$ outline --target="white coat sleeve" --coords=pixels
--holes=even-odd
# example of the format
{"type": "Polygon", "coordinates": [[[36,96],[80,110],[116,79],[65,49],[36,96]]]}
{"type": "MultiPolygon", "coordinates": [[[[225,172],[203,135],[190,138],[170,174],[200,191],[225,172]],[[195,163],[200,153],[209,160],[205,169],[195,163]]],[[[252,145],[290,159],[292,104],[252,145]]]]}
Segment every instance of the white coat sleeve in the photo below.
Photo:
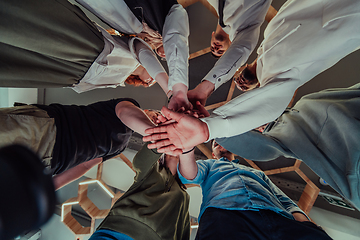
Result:
{"type": "Polygon", "coordinates": [[[188,17],[187,13],[183,7],[179,4],[174,4],[167,15],[163,29],[163,44],[168,66],[169,70],[169,82],[168,87],[171,91],[173,86],[178,83],[182,83],[188,86],[188,66],[189,50],[188,46],[189,26],[188,17]]]}
{"type": "Polygon", "coordinates": [[[295,91],[301,84],[300,80],[284,76],[284,78],[278,78],[267,82],[267,84],[261,87],[245,93],[232,100],[223,106],[216,109],[213,112],[209,117],[200,119],[207,124],[209,131],[209,140],[214,138],[229,137],[241,134],[274,120],[281,115],[292,98],[295,91]]]}
{"type": "Polygon", "coordinates": [[[146,42],[139,38],[136,37],[129,40],[129,47],[132,54],[134,58],[138,60],[140,64],[144,67],[152,78],[155,79],[158,74],[164,72],[166,72],[163,67],[160,63],[157,57],[150,47],[146,42]]]}
{"type": "Polygon", "coordinates": [[[239,32],[230,46],[221,58],[217,61],[215,65],[210,71],[203,79],[212,82],[215,86],[215,90],[223,84],[232,78],[238,68],[245,64],[249,56],[256,46],[259,37],[260,29],[261,24],[255,24],[239,32]]]}

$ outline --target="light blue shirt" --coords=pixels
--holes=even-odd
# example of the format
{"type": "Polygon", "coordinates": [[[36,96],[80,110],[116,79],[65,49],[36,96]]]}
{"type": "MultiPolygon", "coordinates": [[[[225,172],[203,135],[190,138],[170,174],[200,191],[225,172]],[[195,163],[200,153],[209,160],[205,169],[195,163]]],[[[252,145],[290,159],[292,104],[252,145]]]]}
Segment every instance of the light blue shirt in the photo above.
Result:
{"type": "Polygon", "coordinates": [[[115,240],[113,239],[122,240],[134,240],[134,239],[122,233],[106,229],[100,229],[96,231],[95,231],[89,239],[90,240],[115,240]]]}
{"type": "Polygon", "coordinates": [[[261,209],[271,210],[293,220],[292,212],[300,212],[306,214],[288,197],[261,171],[239,164],[239,160],[230,161],[225,158],[221,158],[220,160],[212,159],[197,161],[198,171],[196,177],[192,180],[185,179],[178,170],[179,177],[184,184],[200,184],[203,196],[199,217],[199,221],[206,208],[211,207],[229,210],[248,210],[257,211],[261,209]]]}

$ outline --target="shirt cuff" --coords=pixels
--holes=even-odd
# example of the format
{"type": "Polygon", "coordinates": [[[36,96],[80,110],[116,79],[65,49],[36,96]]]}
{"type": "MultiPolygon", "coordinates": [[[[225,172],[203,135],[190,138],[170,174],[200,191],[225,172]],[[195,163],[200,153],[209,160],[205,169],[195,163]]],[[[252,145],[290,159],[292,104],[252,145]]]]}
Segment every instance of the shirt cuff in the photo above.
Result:
{"type": "Polygon", "coordinates": [[[297,212],[301,213],[305,215],[310,222],[312,220],[307,216],[308,215],[304,213],[306,212],[304,212],[297,206],[293,206],[289,208],[288,211],[292,214],[296,212],[297,212]]]}
{"type": "Polygon", "coordinates": [[[183,184],[199,184],[197,183],[199,176],[199,170],[197,173],[196,177],[194,179],[190,180],[189,180],[182,176],[182,175],[179,170],[179,163],[177,166],[177,171],[179,178],[183,184]]]}
{"type": "Polygon", "coordinates": [[[229,120],[225,117],[227,116],[208,116],[210,117],[200,118],[200,120],[206,123],[208,128],[209,134],[209,138],[205,141],[207,142],[213,139],[218,138],[231,136],[231,134],[228,134],[229,122],[229,120]]]}

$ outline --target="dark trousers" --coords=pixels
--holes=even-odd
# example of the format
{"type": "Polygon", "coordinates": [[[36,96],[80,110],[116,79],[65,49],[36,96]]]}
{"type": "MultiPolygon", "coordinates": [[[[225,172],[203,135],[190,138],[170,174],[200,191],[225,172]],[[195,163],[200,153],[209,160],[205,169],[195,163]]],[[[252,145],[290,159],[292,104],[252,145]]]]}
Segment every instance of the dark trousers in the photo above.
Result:
{"type": "Polygon", "coordinates": [[[207,240],[217,240],[221,239],[228,240],[235,240],[239,239],[244,240],[301,240],[330,240],[331,238],[321,229],[311,222],[301,222],[289,219],[281,215],[269,210],[249,211],[228,210],[213,208],[207,208],[201,218],[199,224],[199,228],[197,233],[196,240],[206,239],[207,240]]]}

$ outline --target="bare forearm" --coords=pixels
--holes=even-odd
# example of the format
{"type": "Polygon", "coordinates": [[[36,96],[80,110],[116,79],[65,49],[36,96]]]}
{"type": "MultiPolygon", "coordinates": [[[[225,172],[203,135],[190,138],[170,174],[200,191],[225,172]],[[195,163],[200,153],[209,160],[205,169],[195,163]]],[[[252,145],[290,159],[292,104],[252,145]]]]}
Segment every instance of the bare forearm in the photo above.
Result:
{"type": "Polygon", "coordinates": [[[166,94],[168,98],[171,96],[172,93],[173,92],[168,89],[168,75],[165,72],[159,73],[155,78],[156,81],[160,86],[163,90],[165,94],[166,94]]]}
{"type": "Polygon", "coordinates": [[[180,154],[179,169],[180,172],[182,176],[189,180],[191,180],[195,178],[197,174],[198,169],[197,166],[195,159],[194,150],[189,153],[185,154],[180,154]]]}
{"type": "Polygon", "coordinates": [[[147,135],[145,132],[146,129],[156,126],[139,107],[135,106],[133,103],[125,101],[118,103],[115,109],[116,114],[123,123],[128,127],[134,131],[144,136],[147,135]]]}
{"type": "Polygon", "coordinates": [[[195,104],[196,101],[200,101],[201,104],[204,105],[208,97],[211,95],[215,88],[215,85],[211,82],[207,80],[204,80],[193,89],[188,92],[188,99],[193,103],[191,104],[195,104]]]}
{"type": "Polygon", "coordinates": [[[93,167],[97,165],[102,162],[102,158],[96,158],[78,165],[64,172],[53,177],[53,182],[55,187],[55,191],[70,183],[78,179],[82,176],[93,167]]]}

